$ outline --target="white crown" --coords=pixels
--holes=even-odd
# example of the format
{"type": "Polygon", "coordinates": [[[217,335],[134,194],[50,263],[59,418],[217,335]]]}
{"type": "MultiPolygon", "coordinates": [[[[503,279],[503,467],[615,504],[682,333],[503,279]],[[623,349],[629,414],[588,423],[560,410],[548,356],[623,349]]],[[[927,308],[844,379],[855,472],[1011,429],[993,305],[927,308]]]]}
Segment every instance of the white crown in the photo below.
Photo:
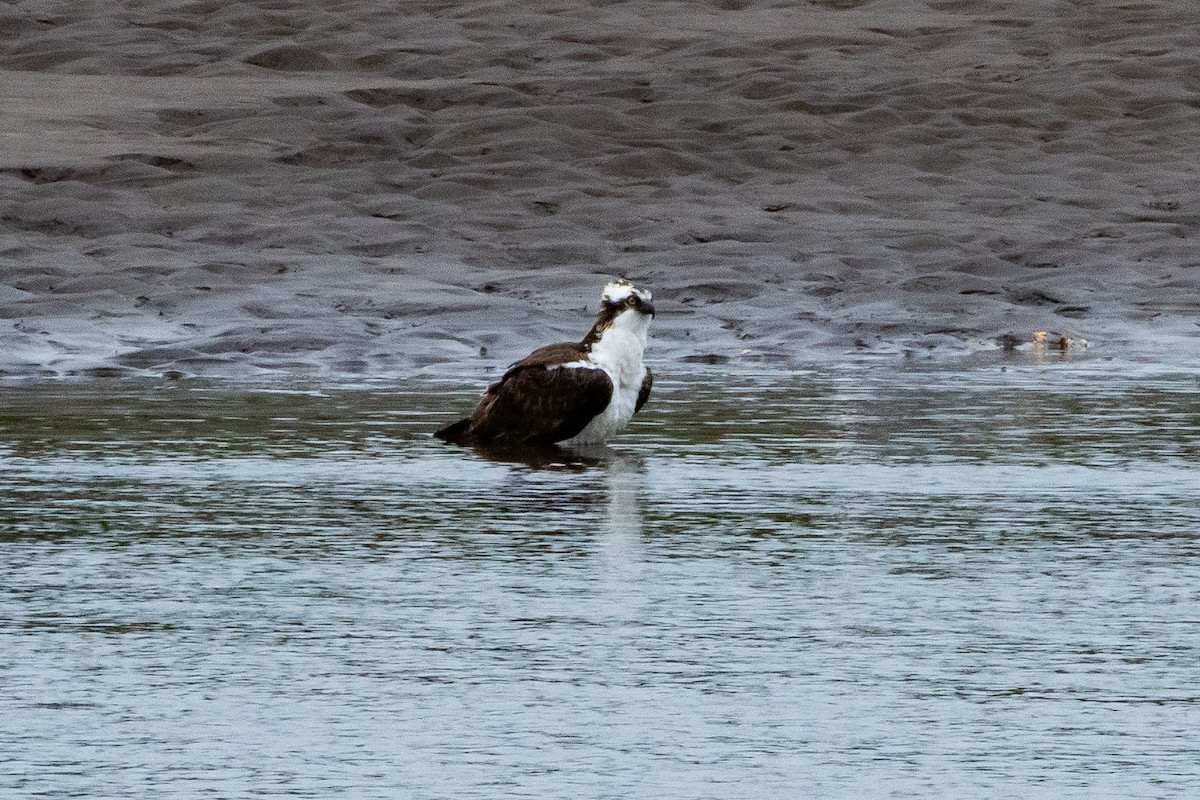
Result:
{"type": "Polygon", "coordinates": [[[635,287],[627,281],[620,280],[607,283],[602,295],[602,301],[606,303],[621,303],[631,295],[635,295],[644,302],[650,302],[652,298],[651,291],[635,287]]]}

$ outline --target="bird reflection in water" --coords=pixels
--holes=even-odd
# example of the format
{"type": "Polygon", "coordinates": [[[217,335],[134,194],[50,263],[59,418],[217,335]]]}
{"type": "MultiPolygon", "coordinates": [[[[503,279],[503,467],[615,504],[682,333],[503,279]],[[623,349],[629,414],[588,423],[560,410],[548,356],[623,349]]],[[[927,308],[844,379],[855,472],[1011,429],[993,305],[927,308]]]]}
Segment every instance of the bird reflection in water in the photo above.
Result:
{"type": "Polygon", "coordinates": [[[498,506],[519,513],[538,512],[538,520],[527,519],[530,528],[548,532],[547,528],[559,534],[580,534],[597,537],[596,544],[611,556],[625,562],[639,546],[644,526],[643,502],[646,468],[642,455],[615,450],[605,445],[567,447],[551,446],[496,449],[475,447],[478,457],[496,464],[508,464],[511,468],[497,499],[498,506]]]}

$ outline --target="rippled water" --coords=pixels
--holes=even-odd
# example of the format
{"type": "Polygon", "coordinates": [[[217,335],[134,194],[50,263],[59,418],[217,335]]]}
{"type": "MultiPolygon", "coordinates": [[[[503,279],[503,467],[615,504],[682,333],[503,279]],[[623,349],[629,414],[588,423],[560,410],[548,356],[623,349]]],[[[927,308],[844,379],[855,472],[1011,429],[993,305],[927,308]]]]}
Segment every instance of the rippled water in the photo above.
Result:
{"type": "Polygon", "coordinates": [[[430,439],[427,432],[466,408],[481,381],[429,379],[401,386],[236,388],[230,385],[108,382],[0,387],[0,797],[665,797],[669,798],[922,797],[1197,797],[1200,793],[1200,381],[1195,370],[1090,360],[940,366],[857,365],[792,373],[712,370],[660,378],[653,403],[612,449],[530,464],[489,460],[430,439]]]}

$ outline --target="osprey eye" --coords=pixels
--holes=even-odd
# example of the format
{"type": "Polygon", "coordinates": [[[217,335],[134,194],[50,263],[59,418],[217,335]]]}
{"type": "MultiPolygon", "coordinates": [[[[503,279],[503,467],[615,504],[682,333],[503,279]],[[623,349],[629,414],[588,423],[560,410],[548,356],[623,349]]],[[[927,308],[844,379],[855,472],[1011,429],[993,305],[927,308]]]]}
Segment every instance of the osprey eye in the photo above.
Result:
{"type": "Polygon", "coordinates": [[[637,302],[636,296],[631,296],[626,299],[625,303],[629,306],[635,306],[637,302]]]}

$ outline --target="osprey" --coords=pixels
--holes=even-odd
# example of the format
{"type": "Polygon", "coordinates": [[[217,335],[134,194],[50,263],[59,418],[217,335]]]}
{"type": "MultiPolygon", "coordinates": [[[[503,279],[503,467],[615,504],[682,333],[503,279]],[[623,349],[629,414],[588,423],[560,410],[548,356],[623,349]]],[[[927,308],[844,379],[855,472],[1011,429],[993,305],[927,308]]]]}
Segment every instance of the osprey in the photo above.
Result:
{"type": "Polygon", "coordinates": [[[598,319],[581,342],[544,345],[510,367],[500,380],[488,387],[472,416],[436,431],[435,436],[449,443],[488,447],[544,446],[559,443],[599,443],[623,428],[649,398],[653,376],[642,361],[649,325],[654,313],[650,292],[616,280],[605,287],[598,319]]]}

